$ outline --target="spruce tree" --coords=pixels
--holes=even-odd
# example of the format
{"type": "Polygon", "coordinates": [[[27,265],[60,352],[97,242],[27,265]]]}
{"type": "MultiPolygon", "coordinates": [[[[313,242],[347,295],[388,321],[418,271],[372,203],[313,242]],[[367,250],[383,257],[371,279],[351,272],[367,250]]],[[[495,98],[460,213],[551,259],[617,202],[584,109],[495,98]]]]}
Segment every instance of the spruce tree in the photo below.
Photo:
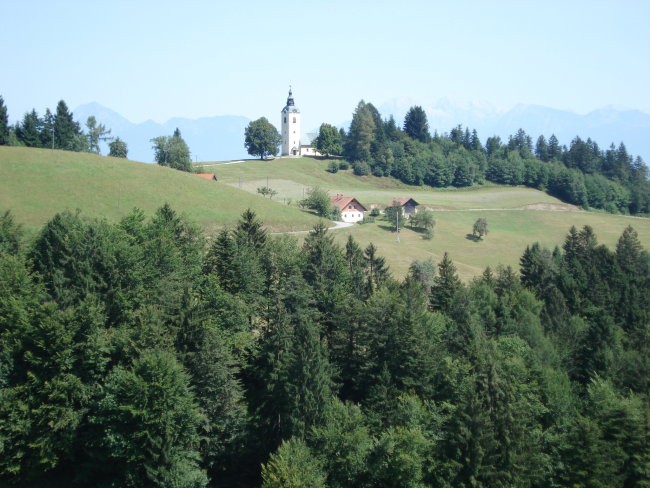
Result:
{"type": "Polygon", "coordinates": [[[414,106],[410,108],[405,117],[404,124],[404,132],[411,138],[424,143],[428,142],[430,139],[429,126],[426,114],[421,106],[414,106]]]}
{"type": "Polygon", "coordinates": [[[8,114],[6,105],[5,105],[3,97],[0,94],[0,145],[8,145],[9,141],[9,129],[8,114]]]}
{"type": "Polygon", "coordinates": [[[453,300],[456,293],[462,288],[462,284],[457,274],[456,269],[449,255],[445,252],[442,260],[438,265],[438,274],[434,277],[430,295],[430,301],[432,310],[436,311],[440,311],[447,314],[451,311],[453,300]]]}

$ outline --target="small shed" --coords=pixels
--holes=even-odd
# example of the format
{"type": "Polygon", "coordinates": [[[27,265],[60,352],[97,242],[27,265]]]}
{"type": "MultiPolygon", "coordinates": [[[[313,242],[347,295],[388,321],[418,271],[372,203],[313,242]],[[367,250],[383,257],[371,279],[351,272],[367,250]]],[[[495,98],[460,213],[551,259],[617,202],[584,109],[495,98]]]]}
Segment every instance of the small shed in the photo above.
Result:
{"type": "Polygon", "coordinates": [[[358,222],[362,220],[367,209],[354,197],[343,196],[342,194],[338,194],[335,196],[330,198],[330,203],[334,206],[340,209],[343,222],[358,222]]]}
{"type": "Polygon", "coordinates": [[[217,178],[215,174],[209,173],[197,173],[196,175],[202,178],[210,180],[217,181],[217,178]]]}
{"type": "Polygon", "coordinates": [[[403,217],[407,219],[416,214],[419,203],[412,198],[408,197],[399,197],[401,198],[396,198],[392,201],[391,206],[399,205],[402,209],[402,213],[403,217]]]}

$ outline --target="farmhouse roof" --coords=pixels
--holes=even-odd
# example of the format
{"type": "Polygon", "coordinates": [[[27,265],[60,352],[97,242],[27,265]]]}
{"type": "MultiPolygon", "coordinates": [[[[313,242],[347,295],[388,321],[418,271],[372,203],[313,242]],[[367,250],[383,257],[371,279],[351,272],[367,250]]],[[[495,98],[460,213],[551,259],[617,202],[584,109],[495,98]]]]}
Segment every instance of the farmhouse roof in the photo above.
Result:
{"type": "Polygon", "coordinates": [[[205,179],[212,180],[216,181],[217,179],[216,175],[211,173],[197,173],[196,175],[200,177],[205,179]]]}
{"type": "Polygon", "coordinates": [[[400,206],[404,206],[408,204],[415,206],[419,205],[420,204],[413,199],[414,198],[408,197],[399,197],[401,198],[396,198],[390,203],[393,204],[396,202],[400,204],[400,206]]]}
{"type": "Polygon", "coordinates": [[[368,210],[354,197],[343,196],[342,194],[338,194],[335,196],[330,197],[330,203],[335,206],[342,210],[346,209],[352,202],[356,202],[364,211],[368,210]]]}

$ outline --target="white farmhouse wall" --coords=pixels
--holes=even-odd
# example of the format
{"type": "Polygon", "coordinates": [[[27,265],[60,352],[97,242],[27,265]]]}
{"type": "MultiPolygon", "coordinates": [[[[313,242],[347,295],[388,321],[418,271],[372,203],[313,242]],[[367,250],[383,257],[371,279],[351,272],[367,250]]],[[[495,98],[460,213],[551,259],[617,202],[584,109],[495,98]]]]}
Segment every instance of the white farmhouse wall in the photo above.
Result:
{"type": "Polygon", "coordinates": [[[364,210],[354,203],[352,203],[345,208],[341,210],[341,215],[343,222],[358,222],[363,220],[364,216],[364,210]]]}

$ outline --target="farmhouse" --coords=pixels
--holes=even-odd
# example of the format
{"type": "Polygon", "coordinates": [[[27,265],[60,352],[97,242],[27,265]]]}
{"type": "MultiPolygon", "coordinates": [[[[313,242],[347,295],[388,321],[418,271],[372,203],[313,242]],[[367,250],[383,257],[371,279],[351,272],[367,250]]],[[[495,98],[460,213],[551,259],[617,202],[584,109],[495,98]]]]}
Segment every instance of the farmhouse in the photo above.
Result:
{"type": "Polygon", "coordinates": [[[342,194],[338,194],[335,196],[330,198],[330,203],[334,206],[340,209],[343,222],[358,222],[363,220],[366,209],[356,198],[343,196],[342,194]]]}
{"type": "Polygon", "coordinates": [[[412,198],[408,197],[402,197],[400,198],[395,198],[391,204],[393,206],[397,205],[401,206],[402,210],[402,216],[407,219],[413,215],[417,213],[417,206],[420,204],[412,198]]]}
{"type": "Polygon", "coordinates": [[[215,174],[209,173],[197,173],[196,175],[202,178],[210,180],[217,181],[217,178],[215,174]]]}

